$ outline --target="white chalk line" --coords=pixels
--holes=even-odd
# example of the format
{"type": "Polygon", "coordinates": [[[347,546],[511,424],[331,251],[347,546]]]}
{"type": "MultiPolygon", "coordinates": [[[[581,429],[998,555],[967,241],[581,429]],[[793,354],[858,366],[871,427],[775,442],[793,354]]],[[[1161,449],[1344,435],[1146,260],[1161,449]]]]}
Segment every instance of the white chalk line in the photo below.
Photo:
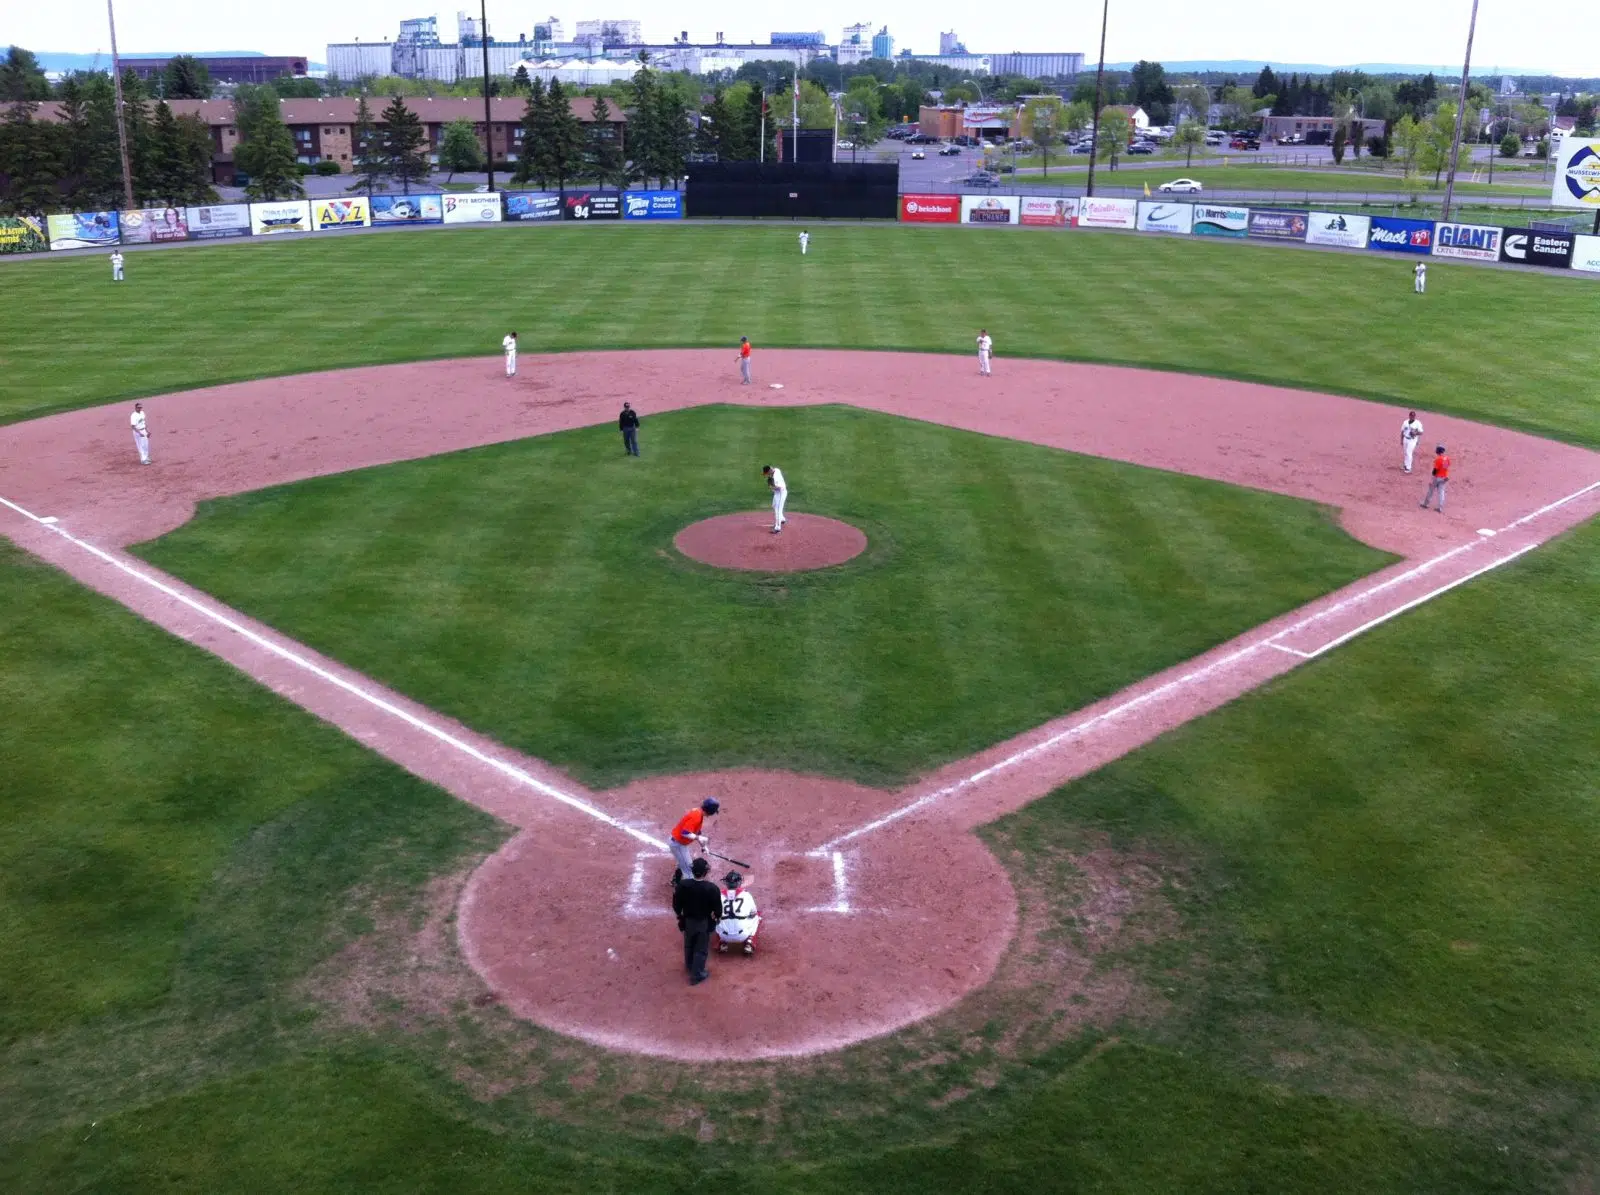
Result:
{"type": "MultiPolygon", "coordinates": [[[[671,909],[664,903],[651,903],[645,899],[648,863],[659,858],[657,852],[638,852],[635,856],[627,887],[627,895],[623,908],[623,916],[630,918],[646,918],[671,916],[671,909]]],[[[833,885],[833,899],[830,903],[803,908],[799,911],[806,914],[853,915],[856,911],[850,900],[847,860],[843,851],[812,850],[803,853],[803,857],[829,859],[833,885]]],[[[780,854],[778,858],[790,857],[780,854]]]]}
{"type": "MultiPolygon", "coordinates": [[[[970,775],[916,799],[871,822],[828,841],[821,849],[828,850],[866,835],[963,790],[1047,752],[1103,724],[1205,678],[1268,646],[1304,660],[1315,658],[1397,616],[1509,562],[1540,546],[1540,541],[1517,550],[1379,616],[1307,653],[1276,641],[1427,572],[1446,561],[1491,541],[1481,539],[1467,542],[1302,619],[1288,627],[1126,701],[1002,759],[970,775]]],[[[1519,518],[1500,530],[1502,534],[1600,489],[1599,480],[1519,518]]]]}
{"type": "Polygon", "coordinates": [[[493,757],[438,726],[403,709],[372,692],[337,675],[306,658],[275,643],[226,616],[222,612],[192,598],[100,548],[35,515],[1,496],[0,503],[131,577],[177,601],[215,623],[245,638],[249,642],[443,743],[541,795],[565,805],[660,851],[667,851],[666,844],[617,819],[592,804],[536,778],[520,768],[493,757]]]}

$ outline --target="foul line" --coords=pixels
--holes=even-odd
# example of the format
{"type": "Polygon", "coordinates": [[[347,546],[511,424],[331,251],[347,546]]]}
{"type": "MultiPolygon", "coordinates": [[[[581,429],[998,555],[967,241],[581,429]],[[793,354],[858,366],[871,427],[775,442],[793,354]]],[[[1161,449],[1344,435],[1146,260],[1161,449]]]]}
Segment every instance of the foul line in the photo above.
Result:
{"type": "MultiPolygon", "coordinates": [[[[1101,725],[1230,666],[1261,649],[1269,647],[1309,661],[1415,607],[1514,560],[1539,546],[1543,541],[1530,544],[1378,616],[1308,653],[1275,642],[1422,574],[1444,562],[1489,541],[1484,539],[1469,541],[1300,620],[1286,628],[1124,702],[905,805],[869,823],[830,840],[818,849],[827,851],[879,829],[1003,771],[1009,770],[1101,725]]],[[[1509,523],[1500,532],[1509,531],[1599,489],[1599,480],[1509,523]]]]}
{"type": "Polygon", "coordinates": [[[665,844],[613,817],[588,802],[552,786],[517,767],[489,755],[443,729],[342,678],[301,655],[280,646],[203,603],[197,601],[100,548],[68,533],[53,521],[34,514],[1,496],[0,503],[117,569],[239,635],[259,647],[354,696],[536,792],[580,812],[658,850],[666,851],[665,844]]]}

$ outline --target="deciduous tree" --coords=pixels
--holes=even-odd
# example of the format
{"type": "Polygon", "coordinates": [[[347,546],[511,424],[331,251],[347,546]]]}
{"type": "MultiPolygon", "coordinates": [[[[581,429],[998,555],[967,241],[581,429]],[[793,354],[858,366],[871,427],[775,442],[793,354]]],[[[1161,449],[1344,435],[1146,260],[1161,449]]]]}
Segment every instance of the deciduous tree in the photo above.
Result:
{"type": "Polygon", "coordinates": [[[483,161],[473,122],[465,118],[448,123],[443,131],[439,152],[439,168],[448,171],[447,181],[453,180],[454,173],[476,171],[482,167],[483,161]]]}
{"type": "Polygon", "coordinates": [[[1056,96],[1035,97],[1026,103],[1022,112],[1022,132],[1032,139],[1040,155],[1044,176],[1047,178],[1051,155],[1060,151],[1060,137],[1062,129],[1063,107],[1061,100],[1056,96]]]}
{"type": "Polygon", "coordinates": [[[305,193],[296,166],[296,151],[291,135],[283,122],[277,95],[271,87],[239,87],[235,97],[236,123],[241,137],[235,151],[235,163],[247,177],[246,196],[256,202],[303,198],[305,193]]]}
{"type": "Polygon", "coordinates": [[[1172,142],[1174,148],[1182,148],[1186,154],[1186,168],[1192,165],[1192,157],[1195,149],[1204,145],[1205,139],[1205,126],[1201,120],[1187,119],[1180,123],[1175,131],[1172,142]]]}

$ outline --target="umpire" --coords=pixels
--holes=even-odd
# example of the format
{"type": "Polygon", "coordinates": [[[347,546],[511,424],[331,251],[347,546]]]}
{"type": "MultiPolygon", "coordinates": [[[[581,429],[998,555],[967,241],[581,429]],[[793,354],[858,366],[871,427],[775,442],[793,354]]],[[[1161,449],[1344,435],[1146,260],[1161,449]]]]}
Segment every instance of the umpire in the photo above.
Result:
{"type": "Polygon", "coordinates": [[[712,930],[721,915],[721,891],[716,884],[705,879],[710,866],[704,858],[696,858],[692,866],[692,878],[679,883],[674,890],[672,903],[684,938],[685,964],[691,985],[697,985],[709,978],[707,966],[712,930]]]}
{"type": "Polygon", "coordinates": [[[624,402],[619,418],[618,425],[622,435],[626,454],[634,456],[639,456],[637,436],[640,420],[637,414],[628,402],[624,402]]]}

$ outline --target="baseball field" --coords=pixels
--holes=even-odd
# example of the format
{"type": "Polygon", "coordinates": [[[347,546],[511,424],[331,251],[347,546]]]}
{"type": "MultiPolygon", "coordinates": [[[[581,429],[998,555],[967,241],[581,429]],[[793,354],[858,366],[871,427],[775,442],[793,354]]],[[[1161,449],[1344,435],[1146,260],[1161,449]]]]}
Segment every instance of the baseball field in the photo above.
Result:
{"type": "Polygon", "coordinates": [[[823,226],[802,261],[788,227],[619,227],[429,231],[131,254],[119,287],[100,258],[0,263],[11,318],[0,348],[0,758],[0,1188],[19,1191],[646,1190],[1587,1191],[1600,1181],[1600,718],[1600,420],[1574,336],[1595,309],[1584,280],[1437,264],[1418,298],[1403,260],[1110,235],[823,226]],[[723,799],[714,846],[749,863],[766,920],[756,957],[713,956],[711,983],[689,989],[666,901],[665,831],[705,792],[723,799]],[[757,535],[734,570],[692,560],[674,545],[699,520],[764,510],[763,463],[788,475],[791,511],[855,527],[868,546],[837,566],[781,572],[757,535]],[[1447,513],[1417,509],[1434,439],[1456,460],[1447,513]],[[1415,408],[1428,428],[1416,475],[1399,472],[1398,425],[1415,408]],[[154,466],[141,469],[126,430],[132,398],[150,411],[154,466]],[[642,457],[625,457],[613,421],[624,398],[640,409],[642,457]],[[980,325],[996,340],[995,378],[980,379],[969,349],[980,325]],[[732,346],[754,341],[756,385],[739,386],[732,346]],[[495,353],[513,327],[523,350],[514,380],[495,353]]]}

